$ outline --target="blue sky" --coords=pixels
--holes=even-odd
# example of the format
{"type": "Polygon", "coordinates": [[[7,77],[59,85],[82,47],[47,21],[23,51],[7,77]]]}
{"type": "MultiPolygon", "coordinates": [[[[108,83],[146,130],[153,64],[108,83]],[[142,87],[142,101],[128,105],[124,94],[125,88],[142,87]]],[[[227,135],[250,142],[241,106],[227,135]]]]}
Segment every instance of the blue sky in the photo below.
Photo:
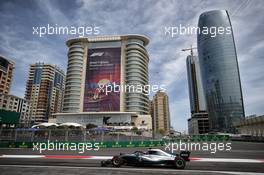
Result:
{"type": "Polygon", "coordinates": [[[32,34],[32,27],[52,25],[65,26],[100,26],[100,35],[131,34],[142,34],[150,37],[150,43],[148,47],[150,58],[149,70],[150,76],[150,84],[165,84],[170,101],[170,108],[172,125],[176,130],[183,131],[187,131],[187,120],[190,116],[190,111],[186,68],[185,61],[188,53],[181,52],[181,49],[191,45],[196,45],[196,35],[178,35],[172,38],[164,34],[164,27],[169,26],[177,26],[181,25],[190,26],[197,26],[199,15],[204,11],[220,9],[226,9],[230,14],[234,32],[240,70],[246,115],[255,114],[264,114],[264,57],[264,37],[263,33],[264,29],[264,1],[260,0],[220,0],[132,0],[80,0],[74,1],[68,0],[27,0],[23,1],[19,0],[2,0],[0,3],[0,54],[14,61],[16,65],[12,87],[12,94],[22,97],[24,97],[26,81],[28,76],[29,64],[40,62],[55,64],[66,70],[67,62],[67,48],[65,44],[66,40],[76,36],[68,35],[55,35],[40,37],[32,34]]]}

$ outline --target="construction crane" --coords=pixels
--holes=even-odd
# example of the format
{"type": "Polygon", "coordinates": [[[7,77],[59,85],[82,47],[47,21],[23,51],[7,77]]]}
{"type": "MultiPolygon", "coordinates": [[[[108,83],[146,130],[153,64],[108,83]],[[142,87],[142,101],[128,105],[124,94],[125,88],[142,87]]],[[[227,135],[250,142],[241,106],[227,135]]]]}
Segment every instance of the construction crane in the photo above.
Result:
{"type": "Polygon", "coordinates": [[[182,49],[182,51],[190,51],[192,58],[193,56],[193,49],[197,49],[197,47],[192,47],[192,44],[190,48],[182,49]]]}

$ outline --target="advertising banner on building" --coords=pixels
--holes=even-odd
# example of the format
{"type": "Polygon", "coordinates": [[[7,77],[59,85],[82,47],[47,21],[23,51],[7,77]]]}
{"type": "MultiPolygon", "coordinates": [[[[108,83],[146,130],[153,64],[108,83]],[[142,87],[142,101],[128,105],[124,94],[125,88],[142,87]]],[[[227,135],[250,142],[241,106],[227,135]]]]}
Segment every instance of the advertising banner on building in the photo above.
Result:
{"type": "Polygon", "coordinates": [[[87,64],[85,84],[84,100],[83,107],[83,112],[93,112],[114,111],[120,111],[120,93],[114,89],[115,85],[120,85],[120,66],[121,52],[121,48],[96,48],[94,49],[88,49],[87,64]]]}

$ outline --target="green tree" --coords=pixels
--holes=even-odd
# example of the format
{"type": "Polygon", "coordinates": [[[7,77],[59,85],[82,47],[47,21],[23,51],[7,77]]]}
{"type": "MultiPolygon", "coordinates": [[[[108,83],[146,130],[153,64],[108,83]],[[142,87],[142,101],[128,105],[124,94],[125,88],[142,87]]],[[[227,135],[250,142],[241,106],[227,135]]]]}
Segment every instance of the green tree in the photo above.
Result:
{"type": "Polygon", "coordinates": [[[138,131],[138,128],[136,127],[134,127],[130,130],[135,133],[138,131]]]}
{"type": "Polygon", "coordinates": [[[143,132],[139,130],[137,131],[136,132],[137,135],[141,135],[142,133],[143,132]]]}
{"type": "Polygon", "coordinates": [[[90,129],[95,128],[98,126],[93,124],[89,123],[86,125],[86,129],[90,129]]]}
{"type": "Polygon", "coordinates": [[[160,134],[164,136],[165,134],[165,130],[164,129],[160,129],[158,130],[159,134],[160,134]]]}

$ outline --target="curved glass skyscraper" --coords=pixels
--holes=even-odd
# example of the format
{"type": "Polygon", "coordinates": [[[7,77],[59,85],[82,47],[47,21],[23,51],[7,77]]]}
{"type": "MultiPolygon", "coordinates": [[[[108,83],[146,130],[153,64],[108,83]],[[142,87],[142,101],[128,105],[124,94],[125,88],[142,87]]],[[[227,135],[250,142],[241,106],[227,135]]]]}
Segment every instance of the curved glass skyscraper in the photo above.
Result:
{"type": "Polygon", "coordinates": [[[245,116],[239,72],[237,57],[233,34],[232,28],[228,12],[224,10],[216,10],[203,13],[200,16],[198,25],[200,29],[209,28],[221,28],[230,31],[223,34],[219,33],[215,35],[208,34],[201,32],[198,35],[198,51],[204,91],[206,98],[211,130],[219,132],[236,132],[233,126],[233,122],[239,120],[245,116]]]}

